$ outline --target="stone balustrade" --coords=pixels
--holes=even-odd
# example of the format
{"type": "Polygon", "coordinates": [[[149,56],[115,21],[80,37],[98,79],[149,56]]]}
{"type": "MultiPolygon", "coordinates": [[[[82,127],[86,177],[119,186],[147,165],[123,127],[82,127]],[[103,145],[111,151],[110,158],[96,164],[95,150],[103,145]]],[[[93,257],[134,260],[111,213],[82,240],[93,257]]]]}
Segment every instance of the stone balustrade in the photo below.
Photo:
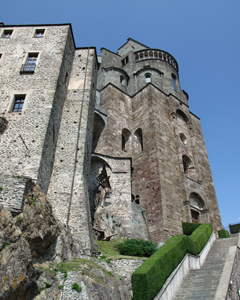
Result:
{"type": "Polygon", "coordinates": [[[151,59],[164,61],[168,63],[173,66],[176,70],[178,73],[178,65],[175,59],[169,54],[168,53],[161,50],[153,49],[149,49],[151,50],[143,50],[136,52],[135,53],[135,62],[151,59]]]}

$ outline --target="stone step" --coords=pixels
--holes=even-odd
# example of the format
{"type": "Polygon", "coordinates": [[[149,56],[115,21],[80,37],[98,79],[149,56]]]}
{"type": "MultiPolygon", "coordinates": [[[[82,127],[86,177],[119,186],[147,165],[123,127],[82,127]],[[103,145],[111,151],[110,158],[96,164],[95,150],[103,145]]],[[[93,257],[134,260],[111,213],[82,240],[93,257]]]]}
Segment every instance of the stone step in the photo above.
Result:
{"type": "Polygon", "coordinates": [[[236,246],[238,241],[238,235],[233,237],[225,239],[217,239],[209,252],[204,264],[200,270],[191,270],[185,278],[181,286],[175,296],[173,300],[206,300],[211,299],[213,300],[219,283],[225,262],[228,251],[231,246],[236,246]]]}

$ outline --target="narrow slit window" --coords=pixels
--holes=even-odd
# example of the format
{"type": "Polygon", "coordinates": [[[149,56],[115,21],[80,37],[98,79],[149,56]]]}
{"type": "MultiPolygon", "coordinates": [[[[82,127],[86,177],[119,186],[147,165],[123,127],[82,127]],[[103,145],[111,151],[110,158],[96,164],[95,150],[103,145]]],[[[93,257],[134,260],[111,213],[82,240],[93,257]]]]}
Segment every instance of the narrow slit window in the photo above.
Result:
{"type": "Polygon", "coordinates": [[[172,81],[174,90],[177,91],[176,78],[176,77],[173,73],[172,76],[172,81]]]}
{"type": "Polygon", "coordinates": [[[126,65],[128,62],[129,61],[128,56],[126,57],[121,61],[121,65],[122,67],[126,65]]]}
{"type": "Polygon", "coordinates": [[[146,75],[145,73],[146,83],[152,82],[151,81],[151,75],[152,74],[148,73],[146,75]]]}

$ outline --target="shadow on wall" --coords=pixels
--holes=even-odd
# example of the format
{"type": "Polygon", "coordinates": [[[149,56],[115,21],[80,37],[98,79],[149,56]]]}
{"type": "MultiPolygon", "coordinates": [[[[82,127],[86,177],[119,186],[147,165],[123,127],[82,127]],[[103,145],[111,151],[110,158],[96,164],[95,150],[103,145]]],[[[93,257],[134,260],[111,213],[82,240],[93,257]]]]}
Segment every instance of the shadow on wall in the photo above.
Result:
{"type": "Polygon", "coordinates": [[[102,132],[105,127],[105,123],[103,119],[99,114],[95,112],[94,115],[94,122],[93,133],[92,148],[92,152],[94,152],[96,148],[100,137],[102,132]]]}

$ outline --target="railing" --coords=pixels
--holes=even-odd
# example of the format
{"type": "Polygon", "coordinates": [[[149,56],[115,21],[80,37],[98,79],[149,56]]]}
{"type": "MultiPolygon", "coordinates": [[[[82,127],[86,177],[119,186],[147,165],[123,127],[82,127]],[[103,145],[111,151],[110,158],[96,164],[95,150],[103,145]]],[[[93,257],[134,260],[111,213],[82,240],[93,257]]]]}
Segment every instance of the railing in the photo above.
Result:
{"type": "Polygon", "coordinates": [[[37,64],[31,64],[31,65],[27,63],[26,63],[22,65],[20,71],[22,73],[34,73],[36,65],[37,64]]]}
{"type": "Polygon", "coordinates": [[[159,60],[164,61],[168,63],[173,66],[176,70],[178,73],[178,65],[175,59],[169,54],[163,51],[155,49],[150,49],[152,50],[143,50],[136,52],[135,53],[135,62],[141,61],[149,59],[159,60]]]}

